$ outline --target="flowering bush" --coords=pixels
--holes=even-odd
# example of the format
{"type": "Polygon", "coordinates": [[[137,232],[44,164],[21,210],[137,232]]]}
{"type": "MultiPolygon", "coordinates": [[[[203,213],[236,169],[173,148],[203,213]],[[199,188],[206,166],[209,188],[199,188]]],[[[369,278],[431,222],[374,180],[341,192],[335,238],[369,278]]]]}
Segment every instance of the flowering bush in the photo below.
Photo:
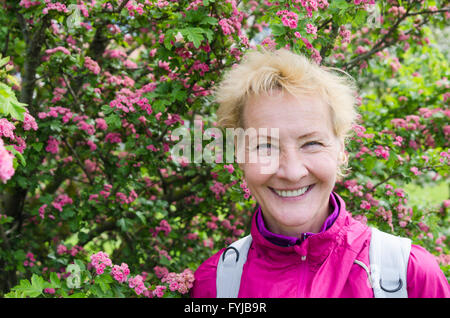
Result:
{"type": "MultiPolygon", "coordinates": [[[[12,297],[186,297],[193,280],[192,273],[203,260],[248,231],[251,217],[256,205],[237,165],[216,158],[210,164],[195,158],[175,158],[171,151],[179,141],[174,129],[185,126],[195,133],[194,121],[202,121],[201,133],[216,126],[211,92],[214,84],[220,81],[222,72],[240,60],[245,51],[258,46],[270,49],[285,47],[308,56],[319,65],[341,68],[354,77],[360,88],[360,119],[348,141],[349,174],[335,187],[357,219],[398,235],[407,236],[433,253],[449,278],[448,200],[431,205],[413,203],[405,189],[408,182],[424,186],[444,182],[449,174],[449,98],[448,63],[436,33],[443,28],[450,14],[443,1],[352,1],[300,0],[278,1],[152,0],[4,1],[0,2],[0,36],[3,53],[11,59],[0,65],[0,179],[0,239],[0,293],[12,297]]],[[[193,145],[205,150],[215,146],[205,136],[193,145]]]]}

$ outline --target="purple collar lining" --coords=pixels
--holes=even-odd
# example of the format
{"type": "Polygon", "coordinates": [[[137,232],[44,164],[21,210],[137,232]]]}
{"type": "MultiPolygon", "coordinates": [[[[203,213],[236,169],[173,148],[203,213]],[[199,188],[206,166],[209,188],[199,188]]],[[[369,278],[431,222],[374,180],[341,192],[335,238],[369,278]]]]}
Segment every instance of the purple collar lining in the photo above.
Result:
{"type": "MultiPolygon", "coordinates": [[[[262,207],[258,206],[256,218],[258,228],[263,237],[275,244],[281,246],[292,246],[296,244],[300,244],[304,239],[318,233],[313,233],[307,232],[302,234],[300,238],[281,235],[270,232],[265,226],[264,221],[262,214],[261,208],[262,207]]],[[[330,195],[330,199],[329,201],[331,206],[334,207],[334,211],[331,213],[325,221],[319,233],[326,231],[335,221],[339,214],[339,206],[333,192],[330,195]]]]}

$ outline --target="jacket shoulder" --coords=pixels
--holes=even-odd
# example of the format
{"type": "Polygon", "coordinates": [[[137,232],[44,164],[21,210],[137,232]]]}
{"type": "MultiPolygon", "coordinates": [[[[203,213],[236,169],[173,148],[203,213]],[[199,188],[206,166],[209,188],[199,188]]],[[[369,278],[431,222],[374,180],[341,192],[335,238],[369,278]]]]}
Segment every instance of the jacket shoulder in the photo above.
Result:
{"type": "Polygon", "coordinates": [[[216,298],[216,282],[217,266],[219,261],[219,257],[221,256],[225,249],[226,248],[222,248],[222,249],[202,263],[197,269],[194,274],[195,279],[191,291],[191,297],[196,298],[216,298]]]}
{"type": "Polygon", "coordinates": [[[422,247],[414,244],[411,247],[410,258],[409,256],[407,275],[407,283],[408,297],[413,298],[450,298],[450,286],[444,274],[440,268],[436,257],[422,247]]]}

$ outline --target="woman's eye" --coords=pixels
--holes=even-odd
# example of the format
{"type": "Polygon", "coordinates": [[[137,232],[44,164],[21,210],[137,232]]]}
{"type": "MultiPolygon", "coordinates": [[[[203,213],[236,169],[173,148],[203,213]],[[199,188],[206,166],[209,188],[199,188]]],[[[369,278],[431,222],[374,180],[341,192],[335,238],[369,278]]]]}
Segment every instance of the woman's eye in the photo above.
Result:
{"type": "Polygon", "coordinates": [[[322,145],[322,143],[315,141],[310,141],[312,142],[308,142],[304,145],[322,145]]]}
{"type": "Polygon", "coordinates": [[[273,146],[270,144],[261,144],[257,146],[258,151],[260,149],[269,149],[273,146]]]}

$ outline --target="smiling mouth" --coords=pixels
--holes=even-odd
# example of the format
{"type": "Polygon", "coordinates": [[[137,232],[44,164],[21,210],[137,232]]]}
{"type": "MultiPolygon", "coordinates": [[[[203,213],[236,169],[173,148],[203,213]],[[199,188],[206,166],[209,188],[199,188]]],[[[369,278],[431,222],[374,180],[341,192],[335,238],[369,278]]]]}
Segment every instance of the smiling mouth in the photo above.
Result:
{"type": "Polygon", "coordinates": [[[304,187],[294,190],[277,190],[269,187],[274,193],[281,197],[285,197],[286,198],[302,196],[304,194],[313,187],[313,185],[309,185],[309,186],[304,187]]]}

